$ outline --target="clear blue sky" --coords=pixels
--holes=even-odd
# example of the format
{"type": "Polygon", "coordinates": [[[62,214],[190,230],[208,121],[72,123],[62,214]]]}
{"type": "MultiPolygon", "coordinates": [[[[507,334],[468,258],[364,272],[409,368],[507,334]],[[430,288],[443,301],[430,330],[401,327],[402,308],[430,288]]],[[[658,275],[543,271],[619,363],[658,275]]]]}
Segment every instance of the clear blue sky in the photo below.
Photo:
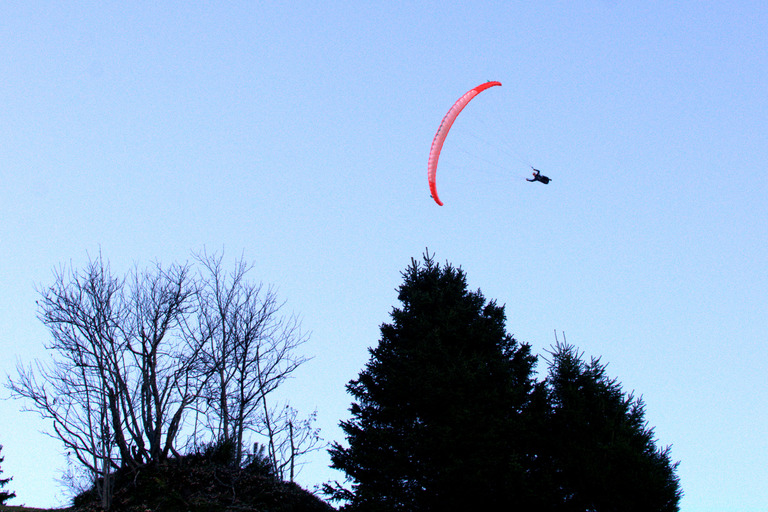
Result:
{"type": "MultiPolygon", "coordinates": [[[[77,267],[100,250],[119,273],[137,263],[187,261],[192,250],[225,248],[230,261],[242,253],[256,264],[253,277],[273,285],[312,334],[302,353],[313,358],[282,391],[304,414],[317,409],[325,440],[343,440],[337,422],[348,417],[345,384],[361,370],[395,301],[401,270],[426,248],[466,270],[471,286],[506,305],[509,331],[541,353],[553,342],[555,328],[590,356],[601,356],[625,387],[645,397],[648,418],[662,445],[671,444],[684,491],[682,511],[756,511],[768,508],[768,381],[768,176],[768,12],[762,2],[614,2],[437,2],[2,2],[0,15],[0,374],[13,373],[17,359],[46,358],[47,333],[36,317],[36,287],[51,284],[53,267],[71,262],[77,267]],[[487,79],[502,82],[469,105],[448,138],[437,176],[443,208],[430,201],[425,174],[429,146],[442,116],[462,93],[487,79]],[[524,183],[530,162],[554,179],[548,186],[524,183]]],[[[59,444],[38,432],[47,426],[13,400],[0,401],[0,442],[19,505],[50,506],[65,500],[55,480],[64,464],[59,444]]],[[[324,451],[305,467],[299,479],[306,487],[343,476],[330,470],[324,451]]]]}

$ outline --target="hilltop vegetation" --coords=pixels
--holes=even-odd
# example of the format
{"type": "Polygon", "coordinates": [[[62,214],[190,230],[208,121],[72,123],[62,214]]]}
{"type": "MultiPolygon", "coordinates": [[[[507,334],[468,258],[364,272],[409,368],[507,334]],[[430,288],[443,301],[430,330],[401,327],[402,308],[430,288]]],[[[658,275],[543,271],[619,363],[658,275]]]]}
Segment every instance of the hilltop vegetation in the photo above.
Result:
{"type": "MultiPolygon", "coordinates": [[[[546,376],[540,381],[535,370],[539,357],[507,331],[504,307],[468,288],[465,271],[448,263],[440,265],[427,252],[422,263],[414,259],[404,273],[391,321],[380,326],[381,337],[364,369],[346,388],[353,397],[350,420],[340,422],[347,444],[334,443],[329,451],[333,468],[345,472],[345,481],[325,483],[323,492],[348,512],[405,512],[455,510],[490,510],[678,512],[682,491],[670,448],[658,446],[641,398],[626,393],[598,357],[587,361],[574,345],[558,341],[542,359],[547,363],[546,376]]],[[[59,276],[41,305],[60,359],[43,376],[56,392],[38,383],[31,368],[10,384],[13,392],[34,402],[81,464],[89,489],[74,498],[72,512],[326,512],[334,510],[328,503],[293,483],[294,460],[320,443],[311,418],[301,423],[289,408],[268,407],[267,397],[305,360],[291,352],[306,340],[294,318],[280,319],[274,295],[244,281],[248,266],[241,262],[230,279],[223,273],[218,256],[200,259],[208,277],[190,281],[188,266],[131,275],[135,287],[127,290],[102,261],[92,262],[85,272],[59,276]],[[201,413],[205,421],[194,423],[195,439],[213,440],[182,456],[175,448],[190,412],[201,413]],[[253,432],[268,440],[261,449],[245,440],[253,432]]]]}
{"type": "MultiPolygon", "coordinates": [[[[232,443],[223,443],[186,456],[173,458],[137,469],[124,469],[113,474],[111,510],[117,512],[239,512],[252,511],[275,512],[327,512],[333,510],[331,506],[293,482],[284,482],[277,476],[268,460],[258,455],[250,457],[245,465],[241,467],[234,463],[234,452],[232,443]]],[[[81,512],[94,512],[102,510],[100,498],[96,489],[92,489],[74,498],[74,511],[81,512]]]]}

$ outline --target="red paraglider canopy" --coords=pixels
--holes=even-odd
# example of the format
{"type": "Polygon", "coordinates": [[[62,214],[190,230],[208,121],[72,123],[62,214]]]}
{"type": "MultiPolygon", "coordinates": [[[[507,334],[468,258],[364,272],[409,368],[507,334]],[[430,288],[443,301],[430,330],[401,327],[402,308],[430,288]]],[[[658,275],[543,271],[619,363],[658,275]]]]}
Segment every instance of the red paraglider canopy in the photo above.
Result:
{"type": "Polygon", "coordinates": [[[432,197],[439,206],[444,204],[439,198],[436,188],[436,174],[437,166],[441,150],[446,137],[450,129],[458,115],[471,100],[481,92],[493,86],[501,86],[501,83],[497,81],[489,81],[478,86],[470,90],[456,101],[442,120],[433,140],[430,151],[428,163],[428,181],[432,197]]]}

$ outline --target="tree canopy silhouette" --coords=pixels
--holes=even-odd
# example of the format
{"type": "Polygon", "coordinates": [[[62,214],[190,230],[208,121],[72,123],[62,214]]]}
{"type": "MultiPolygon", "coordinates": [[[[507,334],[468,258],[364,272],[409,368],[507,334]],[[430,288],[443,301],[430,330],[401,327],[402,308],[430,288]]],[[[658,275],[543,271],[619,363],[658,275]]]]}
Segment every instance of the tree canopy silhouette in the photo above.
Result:
{"type": "MultiPolygon", "coordinates": [[[[50,360],[27,366],[18,364],[18,378],[9,378],[8,385],[15,397],[27,399],[28,407],[52,422],[53,435],[62,441],[77,468],[84,469],[86,482],[96,482],[104,509],[110,507],[111,474],[124,468],[135,469],[162,462],[195,444],[224,440],[234,442],[236,461],[241,462],[252,435],[264,439],[272,463],[280,477],[293,476],[294,460],[320,443],[313,416],[301,420],[294,409],[272,400],[272,394],[306,359],[294,353],[308,339],[295,316],[284,316],[274,290],[247,279],[252,267],[241,258],[228,273],[219,254],[196,254],[196,264],[153,265],[143,270],[137,267],[122,277],[115,275],[100,254],[82,269],[63,267],[55,271],[55,282],[40,291],[39,318],[50,331],[50,360]]],[[[69,479],[77,484],[77,472],[69,479]]]]}
{"type": "Polygon", "coordinates": [[[549,395],[550,413],[544,429],[541,456],[549,464],[547,477],[553,484],[552,496],[556,498],[557,510],[578,511],[590,510],[655,511],[677,511],[682,492],[675,472],[678,464],[671,461],[670,447],[656,448],[653,429],[648,427],[645,417],[645,405],[641,398],[623,392],[620,384],[606,375],[606,365],[594,357],[587,363],[573,345],[557,342],[550,352],[551,357],[546,383],[549,395]]]}
{"type": "Polygon", "coordinates": [[[624,394],[616,380],[608,378],[604,366],[597,358],[586,364],[574,346],[559,343],[551,350],[547,377],[539,383],[534,374],[536,359],[526,343],[518,343],[506,330],[504,308],[468,289],[465,272],[447,263],[441,266],[426,252],[422,263],[414,259],[402,274],[404,280],[398,291],[399,306],[391,311],[391,322],[380,325],[381,336],[364,369],[346,387],[354,399],[350,409],[351,419],[341,422],[348,446],[335,442],[330,450],[332,467],[344,471],[348,485],[328,484],[323,488],[331,498],[346,502],[342,509],[357,511],[516,510],[559,511],[676,511],[682,494],[669,448],[658,449],[645,419],[643,400],[624,394]]]}
{"type": "Polygon", "coordinates": [[[427,253],[423,263],[414,260],[403,273],[404,281],[399,290],[400,307],[392,309],[392,322],[381,325],[381,338],[363,372],[346,387],[357,401],[351,406],[352,419],[341,424],[350,446],[346,448],[337,443],[330,450],[333,467],[343,470],[352,482],[352,492],[339,485],[325,488],[334,498],[349,499],[349,508],[357,510],[427,510],[498,507],[524,492],[526,459],[524,413],[537,389],[531,373],[535,362],[528,345],[520,344],[506,332],[504,308],[485,300],[480,291],[468,291],[465,272],[448,264],[441,266],[427,253]]]}

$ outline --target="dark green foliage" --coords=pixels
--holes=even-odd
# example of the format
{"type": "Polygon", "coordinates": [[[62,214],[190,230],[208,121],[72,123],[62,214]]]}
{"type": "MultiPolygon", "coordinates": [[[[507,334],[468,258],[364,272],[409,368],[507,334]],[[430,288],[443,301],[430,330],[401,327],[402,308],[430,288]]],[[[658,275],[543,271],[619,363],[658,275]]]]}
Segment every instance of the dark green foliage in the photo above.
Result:
{"type": "MultiPolygon", "coordinates": [[[[1,490],[13,479],[9,478],[4,479],[0,478],[0,506],[5,504],[5,503],[16,496],[15,492],[1,490]]],[[[0,455],[0,464],[4,461],[4,457],[0,455]]],[[[2,450],[2,445],[0,445],[0,453],[2,450]]],[[[0,465],[0,474],[2,473],[2,469],[0,465]]]]}
{"type": "Polygon", "coordinates": [[[391,322],[381,325],[381,337],[362,373],[346,387],[354,398],[350,420],[341,422],[349,447],[337,443],[329,450],[333,467],[345,472],[349,486],[326,484],[324,491],[333,499],[345,502],[344,511],[397,511],[491,510],[553,512],[677,511],[682,493],[669,448],[656,449],[652,429],[646,425],[643,400],[624,394],[616,380],[609,379],[598,359],[586,364],[573,346],[556,344],[546,380],[537,383],[534,374],[535,358],[526,344],[519,344],[506,332],[504,310],[478,292],[468,291],[464,272],[447,264],[441,267],[427,254],[423,263],[415,261],[405,270],[398,297],[401,305],[391,312],[391,322]]]}
{"type": "Polygon", "coordinates": [[[543,459],[547,461],[547,474],[554,488],[553,495],[557,497],[556,510],[571,511],[597,510],[648,511],[677,511],[682,493],[676,473],[677,464],[671,462],[669,447],[660,449],[655,446],[653,430],[646,425],[643,399],[624,394],[619,383],[605,374],[606,366],[596,358],[586,363],[573,345],[557,343],[552,351],[547,385],[551,410],[541,443],[543,459]]]}
{"type": "Polygon", "coordinates": [[[265,447],[260,445],[254,444],[254,453],[246,454],[244,468],[246,472],[257,474],[269,475],[277,477],[278,473],[275,468],[271,458],[266,453],[265,447]]]}
{"type": "Polygon", "coordinates": [[[347,387],[357,401],[351,406],[352,419],[341,423],[350,448],[335,444],[330,451],[333,467],[343,470],[354,485],[352,494],[338,486],[325,488],[334,499],[350,499],[350,509],[404,511],[495,508],[523,502],[526,492],[526,415],[522,414],[529,405],[535,390],[532,371],[535,360],[527,345],[519,345],[505,330],[504,310],[491,301],[487,303],[481,293],[468,291],[464,272],[447,264],[442,267],[426,254],[424,264],[415,261],[403,274],[404,283],[399,289],[400,307],[391,311],[392,323],[381,325],[381,339],[365,369],[347,387]]]}
{"type": "MultiPolygon", "coordinates": [[[[195,453],[134,469],[125,468],[114,474],[114,493],[111,510],[118,512],[177,512],[233,512],[237,511],[272,512],[328,512],[334,510],[331,506],[292,482],[284,482],[275,477],[273,469],[261,454],[249,458],[245,468],[236,466],[234,446],[230,441],[203,446],[195,453]]],[[[92,490],[75,497],[74,506],[78,512],[88,512],[100,510],[96,492],[92,490]]]]}

